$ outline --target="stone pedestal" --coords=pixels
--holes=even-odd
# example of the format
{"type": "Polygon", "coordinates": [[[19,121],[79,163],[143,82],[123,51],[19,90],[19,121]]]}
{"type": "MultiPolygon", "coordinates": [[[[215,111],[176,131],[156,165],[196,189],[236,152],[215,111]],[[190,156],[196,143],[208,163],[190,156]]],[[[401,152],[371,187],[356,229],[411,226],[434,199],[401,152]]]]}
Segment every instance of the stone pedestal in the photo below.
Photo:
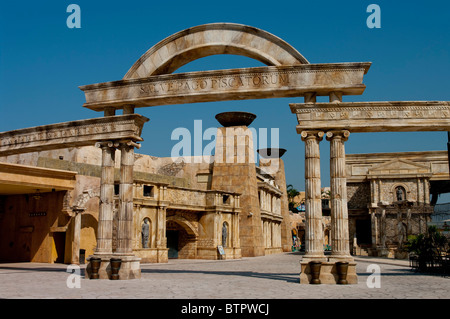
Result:
{"type": "MultiPolygon", "coordinates": [[[[331,258],[326,261],[322,261],[322,265],[320,271],[320,277],[319,277],[321,284],[338,284],[339,277],[336,268],[336,261],[347,261],[349,262],[347,274],[347,280],[348,284],[357,284],[358,280],[356,270],[356,262],[351,258],[347,260],[340,258],[336,260],[331,258]]],[[[303,259],[301,262],[300,284],[310,284],[311,278],[311,272],[309,264],[311,260],[307,259],[303,259]]]]}
{"type": "Polygon", "coordinates": [[[93,257],[101,258],[101,263],[99,271],[99,279],[111,279],[111,271],[110,258],[120,258],[122,261],[121,266],[119,272],[119,280],[139,279],[141,277],[140,258],[133,256],[119,256],[115,254],[108,255],[99,255],[89,256],[87,265],[86,270],[86,277],[90,279],[91,277],[91,268],[90,259],[93,257]]]}

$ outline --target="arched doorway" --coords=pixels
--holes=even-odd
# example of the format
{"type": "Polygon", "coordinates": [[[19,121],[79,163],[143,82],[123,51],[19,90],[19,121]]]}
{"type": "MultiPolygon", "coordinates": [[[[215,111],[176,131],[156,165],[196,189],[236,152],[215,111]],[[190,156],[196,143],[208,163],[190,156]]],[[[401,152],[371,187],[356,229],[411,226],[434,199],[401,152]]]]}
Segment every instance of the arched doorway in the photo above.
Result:
{"type": "Polygon", "coordinates": [[[167,217],[166,228],[166,233],[168,253],[168,259],[174,259],[178,258],[181,259],[193,259],[197,257],[197,244],[198,232],[188,220],[182,217],[177,215],[167,217]]]}
{"type": "Polygon", "coordinates": [[[168,224],[166,232],[167,242],[168,254],[168,258],[171,259],[176,259],[178,258],[179,246],[179,234],[181,230],[176,228],[178,228],[176,223],[171,223],[172,225],[168,224]]]}

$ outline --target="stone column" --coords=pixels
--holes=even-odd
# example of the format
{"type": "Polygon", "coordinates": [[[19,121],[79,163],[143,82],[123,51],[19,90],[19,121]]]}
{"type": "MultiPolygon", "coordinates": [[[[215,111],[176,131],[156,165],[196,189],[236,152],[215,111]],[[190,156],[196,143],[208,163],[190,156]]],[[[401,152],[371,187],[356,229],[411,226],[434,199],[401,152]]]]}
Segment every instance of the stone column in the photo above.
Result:
{"type": "Polygon", "coordinates": [[[349,131],[344,130],[342,131],[330,131],[326,133],[327,139],[330,143],[330,164],[331,186],[331,197],[330,201],[331,207],[331,236],[332,256],[337,257],[350,258],[348,219],[347,196],[345,157],[345,150],[344,143],[350,134],[349,131]]]}
{"type": "Polygon", "coordinates": [[[156,247],[159,248],[166,248],[166,231],[165,233],[166,227],[166,206],[159,206],[157,212],[157,230],[156,247]]]}
{"type": "Polygon", "coordinates": [[[429,179],[425,178],[424,179],[424,188],[425,204],[430,204],[430,190],[429,179]]]}
{"type": "Polygon", "coordinates": [[[319,259],[325,258],[323,250],[323,237],[321,191],[320,166],[320,156],[319,143],[323,138],[325,132],[319,131],[301,131],[301,137],[305,144],[305,206],[306,210],[305,217],[306,218],[305,225],[305,254],[304,258],[319,259]]]}
{"type": "Polygon", "coordinates": [[[371,222],[372,242],[372,251],[376,251],[377,248],[379,244],[379,233],[378,235],[379,230],[377,218],[376,208],[372,208],[368,210],[371,217],[371,222]]]}
{"type": "Polygon", "coordinates": [[[100,196],[100,200],[97,235],[97,246],[95,251],[95,255],[107,255],[112,254],[113,211],[114,207],[114,202],[113,198],[114,194],[114,181],[115,159],[115,146],[113,142],[104,142],[95,144],[102,149],[102,162],[101,177],[100,196]]]}
{"type": "Polygon", "coordinates": [[[386,249],[387,248],[386,243],[386,211],[385,207],[381,207],[380,224],[380,245],[382,249],[386,249]]]}
{"type": "Polygon", "coordinates": [[[233,248],[239,248],[240,250],[239,233],[239,215],[238,213],[234,213],[232,216],[232,222],[233,226],[232,227],[232,231],[231,235],[233,240],[232,244],[233,246],[233,248]]]}
{"type": "Polygon", "coordinates": [[[86,210],[83,208],[73,208],[72,211],[74,213],[73,220],[74,221],[73,228],[73,233],[72,252],[72,256],[71,263],[74,264],[79,264],[80,262],[80,249],[81,227],[81,214],[86,210]]]}
{"type": "Polygon", "coordinates": [[[134,155],[134,146],[131,141],[128,143],[121,143],[119,147],[121,152],[120,178],[119,199],[119,208],[117,232],[117,248],[115,253],[121,255],[133,255],[132,248],[132,236],[133,228],[132,230],[133,214],[133,177],[134,155]]]}
{"type": "Polygon", "coordinates": [[[338,103],[342,102],[342,92],[336,91],[329,93],[329,99],[330,103],[338,103]]]}

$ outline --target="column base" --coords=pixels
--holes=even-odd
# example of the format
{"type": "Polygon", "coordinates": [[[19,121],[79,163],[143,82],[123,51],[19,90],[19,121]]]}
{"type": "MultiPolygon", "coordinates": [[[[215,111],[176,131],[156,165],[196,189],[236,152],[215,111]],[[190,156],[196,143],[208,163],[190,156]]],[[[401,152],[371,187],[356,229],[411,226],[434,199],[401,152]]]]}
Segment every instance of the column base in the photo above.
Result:
{"type": "Polygon", "coordinates": [[[340,255],[335,256],[331,255],[328,259],[329,262],[347,262],[352,263],[354,262],[354,258],[351,256],[338,256],[340,255]]]}
{"type": "Polygon", "coordinates": [[[141,272],[140,261],[141,259],[133,255],[122,255],[112,254],[106,255],[102,254],[100,255],[92,255],[87,258],[86,274],[87,278],[91,279],[92,272],[91,261],[90,263],[91,258],[100,258],[101,260],[99,271],[98,270],[99,278],[97,279],[111,279],[111,271],[110,258],[119,258],[122,260],[121,265],[119,272],[119,279],[122,280],[137,279],[141,278],[141,272]]]}
{"type": "Polygon", "coordinates": [[[357,284],[358,280],[356,270],[356,262],[342,259],[343,258],[330,258],[328,261],[326,257],[324,261],[317,259],[303,258],[300,263],[301,265],[300,280],[300,284],[310,284],[312,278],[309,263],[311,261],[322,261],[319,278],[322,284],[337,284],[339,279],[337,272],[336,266],[336,262],[341,261],[345,261],[349,262],[346,279],[349,284],[357,284]]]}
{"type": "Polygon", "coordinates": [[[326,256],[322,255],[304,255],[302,258],[302,262],[306,262],[307,263],[311,261],[319,261],[324,262],[328,261],[328,258],[326,256]]]}

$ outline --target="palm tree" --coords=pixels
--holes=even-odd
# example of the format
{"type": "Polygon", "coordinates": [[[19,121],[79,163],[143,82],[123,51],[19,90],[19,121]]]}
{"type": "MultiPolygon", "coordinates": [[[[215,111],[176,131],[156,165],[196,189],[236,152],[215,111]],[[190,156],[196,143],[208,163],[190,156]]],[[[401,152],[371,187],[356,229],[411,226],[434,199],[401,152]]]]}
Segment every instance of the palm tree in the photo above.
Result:
{"type": "Polygon", "coordinates": [[[287,186],[287,194],[288,198],[289,210],[290,210],[295,213],[298,212],[296,207],[300,204],[299,203],[294,201],[295,197],[299,195],[301,193],[293,187],[294,186],[290,184],[288,185],[287,186]]]}

